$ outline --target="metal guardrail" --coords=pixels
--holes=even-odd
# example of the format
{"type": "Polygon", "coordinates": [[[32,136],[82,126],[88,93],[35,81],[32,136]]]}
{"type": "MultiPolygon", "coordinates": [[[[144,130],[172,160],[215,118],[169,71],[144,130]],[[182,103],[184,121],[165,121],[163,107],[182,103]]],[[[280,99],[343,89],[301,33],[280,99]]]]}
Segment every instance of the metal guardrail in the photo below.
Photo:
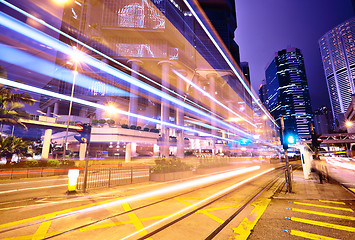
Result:
{"type": "MultiPolygon", "coordinates": [[[[130,168],[112,168],[90,169],[88,170],[87,181],[86,189],[89,189],[103,187],[108,187],[136,183],[140,182],[149,181],[149,167],[132,167],[130,168]]],[[[78,180],[77,190],[83,190],[84,176],[83,171],[81,171],[78,180]]]]}
{"type": "Polygon", "coordinates": [[[56,168],[49,168],[43,167],[45,168],[10,168],[0,169],[0,180],[3,179],[10,179],[27,178],[44,177],[62,175],[66,175],[68,171],[68,169],[56,168]]]}

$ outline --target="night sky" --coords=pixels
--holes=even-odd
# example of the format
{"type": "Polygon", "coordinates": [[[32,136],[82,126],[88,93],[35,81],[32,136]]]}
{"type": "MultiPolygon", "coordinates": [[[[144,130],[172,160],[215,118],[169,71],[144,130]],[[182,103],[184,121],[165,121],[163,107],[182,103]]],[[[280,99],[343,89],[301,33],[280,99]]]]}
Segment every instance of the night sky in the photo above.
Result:
{"type": "Polygon", "coordinates": [[[350,0],[236,0],[237,18],[238,27],[235,33],[236,37],[235,39],[240,48],[241,61],[245,61],[249,62],[251,81],[253,88],[257,93],[262,80],[265,79],[265,69],[274,57],[275,52],[288,47],[295,47],[300,49],[303,53],[313,109],[316,109],[323,105],[330,106],[329,98],[319,48],[318,41],[325,33],[355,15],[350,0]]]}

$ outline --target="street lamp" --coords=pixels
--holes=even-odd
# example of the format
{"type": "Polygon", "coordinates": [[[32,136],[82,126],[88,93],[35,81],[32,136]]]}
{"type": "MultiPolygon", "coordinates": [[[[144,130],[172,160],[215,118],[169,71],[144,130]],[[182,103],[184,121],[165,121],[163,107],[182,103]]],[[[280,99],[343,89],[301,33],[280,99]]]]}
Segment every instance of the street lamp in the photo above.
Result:
{"type": "Polygon", "coordinates": [[[53,2],[59,5],[60,5],[64,4],[69,1],[67,0],[53,0],[53,2]]]}
{"type": "Polygon", "coordinates": [[[350,127],[354,124],[350,121],[346,121],[346,126],[348,127],[350,127]]]}
{"type": "Polygon", "coordinates": [[[72,101],[74,93],[75,83],[78,72],[77,73],[78,64],[79,64],[82,57],[82,54],[75,48],[77,47],[73,47],[73,51],[71,57],[72,60],[74,64],[73,79],[70,102],[68,116],[66,130],[65,139],[63,143],[63,159],[65,159],[66,151],[66,149],[68,134],[70,120],[72,109],[72,101]]]}

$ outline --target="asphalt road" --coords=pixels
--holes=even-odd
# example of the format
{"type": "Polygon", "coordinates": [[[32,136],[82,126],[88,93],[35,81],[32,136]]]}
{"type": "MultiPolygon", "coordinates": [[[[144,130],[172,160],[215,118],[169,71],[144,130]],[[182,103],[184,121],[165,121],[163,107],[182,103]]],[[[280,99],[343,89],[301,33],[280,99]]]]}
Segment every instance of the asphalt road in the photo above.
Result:
{"type": "MultiPolygon", "coordinates": [[[[193,210],[215,199],[232,190],[233,192],[190,215],[172,226],[156,233],[151,239],[204,239],[227,219],[250,198],[281,171],[275,171],[259,176],[257,175],[271,169],[272,165],[264,165],[260,168],[256,167],[252,168],[240,167],[238,171],[221,173],[217,175],[205,175],[196,177],[183,181],[175,181],[167,183],[158,183],[148,182],[117,187],[105,192],[91,192],[91,194],[80,194],[76,196],[56,195],[49,195],[40,198],[24,201],[23,199],[8,205],[4,204],[0,205],[0,239],[41,239],[59,234],[52,239],[137,239],[155,230],[193,210]]],[[[47,179],[49,183],[60,185],[66,179],[47,179]]],[[[37,186],[41,188],[41,181],[29,181],[37,186]]],[[[3,186],[2,191],[10,191],[3,186]]],[[[31,183],[23,182],[27,186],[31,183]]],[[[231,231],[231,227],[227,228],[231,231]]]]}

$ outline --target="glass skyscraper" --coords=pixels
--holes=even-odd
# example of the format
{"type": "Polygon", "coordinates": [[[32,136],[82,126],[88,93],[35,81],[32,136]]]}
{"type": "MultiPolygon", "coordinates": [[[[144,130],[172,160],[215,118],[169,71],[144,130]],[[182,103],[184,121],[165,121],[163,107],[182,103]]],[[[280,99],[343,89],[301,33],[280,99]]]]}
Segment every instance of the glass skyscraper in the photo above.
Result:
{"type": "Polygon", "coordinates": [[[273,117],[280,123],[280,116],[284,115],[285,131],[299,135],[306,135],[310,134],[310,124],[313,119],[309,92],[303,57],[300,50],[296,48],[287,48],[276,53],[274,58],[267,68],[265,73],[266,77],[266,81],[268,101],[268,108],[273,117]]]}
{"type": "Polygon", "coordinates": [[[330,97],[333,115],[334,119],[341,122],[344,118],[344,114],[349,106],[351,101],[351,97],[355,92],[355,86],[354,82],[355,78],[355,18],[351,18],[351,19],[335,27],[320,38],[319,45],[328,89],[330,97]]]}

